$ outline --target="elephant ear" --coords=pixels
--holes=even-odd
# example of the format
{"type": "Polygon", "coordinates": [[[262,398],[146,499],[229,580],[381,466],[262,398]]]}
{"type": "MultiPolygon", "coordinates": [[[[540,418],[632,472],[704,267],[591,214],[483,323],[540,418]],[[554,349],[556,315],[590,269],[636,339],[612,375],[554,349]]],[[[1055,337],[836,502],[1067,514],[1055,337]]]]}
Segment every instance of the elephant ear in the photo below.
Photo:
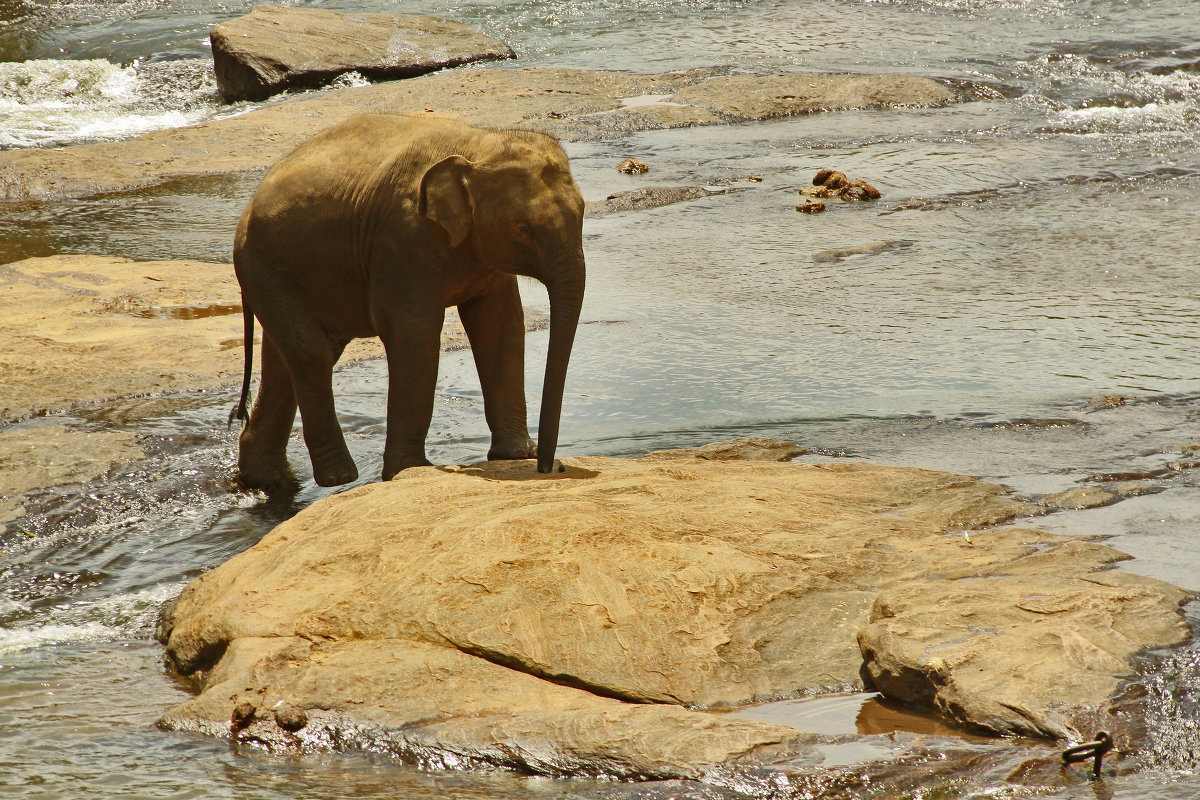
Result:
{"type": "Polygon", "coordinates": [[[448,234],[450,247],[457,247],[464,241],[473,224],[473,208],[466,178],[473,164],[461,155],[452,155],[431,166],[422,177],[419,198],[419,213],[440,225],[448,234]]]}

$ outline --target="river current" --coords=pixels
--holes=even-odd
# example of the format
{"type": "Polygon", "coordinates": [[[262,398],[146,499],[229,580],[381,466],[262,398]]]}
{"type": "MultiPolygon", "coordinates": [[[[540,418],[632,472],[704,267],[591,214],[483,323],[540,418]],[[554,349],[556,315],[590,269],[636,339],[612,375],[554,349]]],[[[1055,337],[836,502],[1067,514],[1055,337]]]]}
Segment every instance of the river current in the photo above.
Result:
{"type": "MultiPolygon", "coordinates": [[[[650,183],[739,189],[673,206],[591,219],[584,225],[590,284],[564,406],[559,454],[631,455],[750,434],[785,438],[810,448],[810,460],[855,459],[949,470],[993,479],[1025,497],[1134,479],[1149,491],[1106,508],[1050,513],[1035,524],[1058,532],[1095,535],[1135,557],[1120,567],[1200,591],[1200,10],[1192,0],[579,0],[575,2],[384,2],[297,2],[335,10],[431,13],[475,26],[513,46],[520,59],[502,67],[539,65],[654,72],[716,66],[738,71],[903,72],[946,80],[967,98],[946,108],[821,114],[770,122],[639,133],[619,140],[567,145],[577,180],[589,201],[650,183]],[[829,165],[870,181],[884,193],[876,203],[836,203],[823,215],[798,215],[796,190],[829,165]],[[628,155],[652,165],[644,179],[621,175],[613,167],[628,155]]],[[[52,425],[137,432],[150,456],[89,485],[46,490],[0,543],[0,785],[6,797],[186,798],[473,797],[484,798],[733,797],[705,787],[618,787],[604,782],[420,770],[370,755],[338,754],[294,759],[154,729],[152,722],[189,692],[166,675],[152,632],[159,608],[192,578],[246,548],[298,509],[330,493],[306,481],[298,497],[283,506],[227,491],[236,441],[223,422],[236,390],[136,398],[8,426],[52,425]]],[[[208,28],[250,10],[245,0],[0,0],[0,148],[59,146],[128,136],[247,111],[218,104],[207,48],[208,28]]],[[[228,262],[234,221],[261,175],[178,180],[152,189],[69,201],[0,205],[0,263],[59,252],[228,262]]],[[[1052,791],[1054,798],[1200,798],[1200,653],[1190,646],[1170,655],[1157,675],[1153,753],[1137,773],[1052,791]]],[[[444,355],[429,453],[436,463],[482,459],[488,447],[481,398],[468,353],[444,355]]],[[[385,373],[380,363],[343,367],[336,380],[340,414],[365,481],[381,470],[385,373]]],[[[540,333],[528,345],[530,407],[536,409],[546,338],[540,333]]],[[[1026,791],[988,782],[956,786],[954,797],[1006,797],[1026,791]]],[[[522,286],[528,305],[545,307],[544,290],[522,286]]],[[[293,441],[292,462],[306,479],[304,451],[293,441]]]]}

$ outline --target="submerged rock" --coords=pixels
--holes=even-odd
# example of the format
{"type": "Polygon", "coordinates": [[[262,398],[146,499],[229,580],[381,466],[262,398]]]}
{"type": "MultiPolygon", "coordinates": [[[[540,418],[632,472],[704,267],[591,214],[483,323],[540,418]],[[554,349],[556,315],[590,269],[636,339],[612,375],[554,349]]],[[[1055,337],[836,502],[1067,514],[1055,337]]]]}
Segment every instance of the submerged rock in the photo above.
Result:
{"type": "Polygon", "coordinates": [[[1182,642],[1189,635],[1177,608],[1187,594],[1153,579],[1101,570],[1121,555],[1101,546],[1033,530],[977,530],[969,541],[953,531],[1034,512],[996,486],[949,473],[857,463],[785,463],[802,449],[765,439],[629,459],[568,458],[563,472],[541,476],[530,461],[409,469],[393,480],[336,495],[306,508],[244,553],[192,582],[164,614],[158,633],[174,671],[201,679],[202,693],[162,716],[162,727],[228,736],[231,713],[244,702],[260,710],[244,734],[279,747],[371,747],[440,765],[497,764],[545,774],[586,773],[638,778],[705,777],[730,764],[760,764],[798,753],[813,737],[793,727],[702,711],[860,686],[864,673],[889,697],[916,704],[970,729],[1051,737],[1070,735],[1072,713],[1103,704],[1115,691],[1136,648],[1182,642]],[[292,733],[267,711],[282,705],[305,712],[306,725],[292,733]]]}
{"type": "Polygon", "coordinates": [[[515,58],[513,51],[502,43],[461,23],[430,16],[399,14],[345,14],[323,9],[260,5],[246,15],[215,26],[210,34],[218,90],[225,101],[260,100],[287,90],[322,87],[347,72],[357,72],[370,79],[385,80],[413,77],[441,69],[479,61],[515,58]]]}
{"type": "Polygon", "coordinates": [[[737,190],[712,190],[696,186],[654,186],[610,194],[605,200],[586,202],[584,213],[588,216],[600,216],[634,210],[648,209],[711,196],[719,194],[726,194],[737,190]]]}

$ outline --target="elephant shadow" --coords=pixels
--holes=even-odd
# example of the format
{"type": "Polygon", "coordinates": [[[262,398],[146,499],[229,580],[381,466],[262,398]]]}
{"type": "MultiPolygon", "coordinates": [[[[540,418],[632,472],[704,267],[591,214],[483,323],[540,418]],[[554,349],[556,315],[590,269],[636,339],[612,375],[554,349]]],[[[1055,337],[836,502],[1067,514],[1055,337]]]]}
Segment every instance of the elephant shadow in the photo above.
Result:
{"type": "Polygon", "coordinates": [[[431,467],[443,472],[469,475],[495,481],[523,481],[580,480],[598,477],[601,473],[564,460],[555,461],[553,469],[550,473],[541,473],[537,471],[537,463],[535,459],[519,460],[489,461],[463,466],[452,465],[431,467]]]}

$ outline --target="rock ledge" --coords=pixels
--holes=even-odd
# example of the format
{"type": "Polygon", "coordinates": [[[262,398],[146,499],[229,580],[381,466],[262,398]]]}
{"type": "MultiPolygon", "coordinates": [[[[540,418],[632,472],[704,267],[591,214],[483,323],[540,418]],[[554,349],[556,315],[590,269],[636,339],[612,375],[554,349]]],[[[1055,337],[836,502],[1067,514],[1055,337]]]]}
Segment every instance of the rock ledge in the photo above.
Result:
{"type": "Polygon", "coordinates": [[[1190,635],[1178,609],[1188,594],[1166,583],[1106,569],[1123,555],[1102,545],[1032,529],[977,530],[966,538],[962,529],[1033,513],[997,486],[949,473],[857,463],[806,464],[782,462],[800,449],[762,439],[690,451],[668,451],[639,459],[569,458],[560,473],[540,477],[530,461],[422,468],[318,502],[274,530],[256,546],[192,582],[164,615],[159,632],[174,670],[198,678],[204,691],[162,717],[164,728],[247,737],[278,747],[381,746],[433,764],[498,764],[546,774],[584,773],[631,777],[702,777],[727,764],[758,764],[802,751],[815,735],[793,727],[704,711],[857,686],[864,675],[889,697],[916,705],[970,730],[1051,738],[1074,736],[1073,719],[1105,705],[1132,671],[1129,659],[1142,648],[1180,643],[1190,635]],[[735,460],[736,449],[768,461],[735,460]],[[230,718],[251,722],[231,731],[230,718]],[[294,731],[299,710],[308,724],[294,731]]]}

